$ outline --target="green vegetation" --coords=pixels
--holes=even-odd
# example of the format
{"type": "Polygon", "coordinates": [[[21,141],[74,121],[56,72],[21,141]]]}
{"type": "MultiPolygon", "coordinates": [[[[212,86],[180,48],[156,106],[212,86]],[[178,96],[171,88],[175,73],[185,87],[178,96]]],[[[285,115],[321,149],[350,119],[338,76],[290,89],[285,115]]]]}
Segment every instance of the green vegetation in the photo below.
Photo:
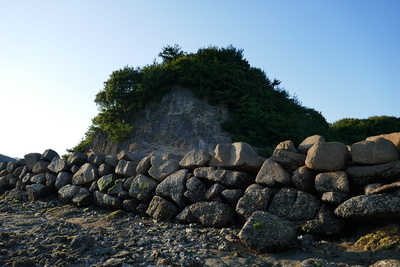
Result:
{"type": "MultiPolygon", "coordinates": [[[[358,134],[354,133],[349,135],[349,131],[357,131],[362,128],[354,119],[347,119],[336,122],[330,126],[320,112],[310,108],[302,106],[296,97],[291,97],[287,91],[279,87],[280,81],[275,79],[271,81],[262,70],[251,66],[243,55],[243,50],[230,46],[223,48],[212,46],[200,49],[195,53],[183,52],[178,45],[164,47],[158,56],[163,60],[141,67],[135,68],[127,66],[113,72],[104,84],[104,88],[95,96],[95,102],[99,108],[99,113],[93,120],[93,124],[78,145],[69,151],[83,152],[96,133],[106,133],[113,142],[120,142],[128,138],[134,126],[133,121],[136,112],[144,107],[152,99],[159,100],[176,85],[191,89],[198,98],[206,97],[212,105],[223,102],[229,109],[230,119],[223,123],[223,129],[231,133],[234,141],[242,141],[258,147],[265,151],[269,151],[282,141],[291,140],[297,144],[310,135],[319,134],[334,140],[342,141],[346,143],[363,140],[358,134]]],[[[385,122],[376,117],[379,122],[373,128],[377,131],[385,122]]],[[[399,127],[400,122],[396,121],[391,126],[385,128],[399,127]]],[[[368,134],[372,131],[366,130],[361,134],[368,134]]]]}

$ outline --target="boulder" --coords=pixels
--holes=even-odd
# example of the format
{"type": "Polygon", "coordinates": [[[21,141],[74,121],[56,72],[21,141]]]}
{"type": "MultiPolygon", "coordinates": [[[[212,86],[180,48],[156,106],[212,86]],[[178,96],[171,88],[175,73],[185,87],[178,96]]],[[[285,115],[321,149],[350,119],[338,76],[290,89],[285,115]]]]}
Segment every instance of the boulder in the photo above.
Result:
{"type": "Polygon", "coordinates": [[[55,188],[56,176],[48,172],[46,174],[45,172],[46,186],[48,186],[48,187],[53,189],[55,188]]]}
{"type": "Polygon", "coordinates": [[[14,162],[8,162],[7,165],[6,169],[8,173],[12,173],[16,170],[17,166],[18,165],[14,162]]]}
{"type": "Polygon", "coordinates": [[[150,217],[159,221],[165,221],[173,219],[178,213],[178,208],[170,202],[167,200],[161,197],[156,195],[157,196],[154,196],[150,203],[146,212],[150,217]]]}
{"type": "Polygon", "coordinates": [[[202,150],[192,150],[185,155],[179,163],[182,168],[184,168],[192,170],[199,167],[207,166],[208,163],[212,157],[212,155],[202,150]]]}
{"type": "Polygon", "coordinates": [[[137,209],[137,208],[140,203],[141,202],[136,199],[125,199],[127,200],[123,200],[123,209],[124,211],[138,215],[139,213],[137,209]]]}
{"type": "Polygon", "coordinates": [[[185,169],[181,169],[168,176],[157,186],[155,191],[157,195],[167,199],[171,199],[178,207],[183,208],[187,206],[188,202],[185,197],[184,194],[186,190],[186,183],[187,181],[186,176],[189,170],[185,169]]]}
{"type": "Polygon", "coordinates": [[[116,197],[111,195],[105,194],[99,191],[94,191],[93,196],[93,203],[96,205],[100,207],[111,209],[118,210],[122,208],[122,201],[116,197]]]}
{"type": "Polygon", "coordinates": [[[45,185],[41,184],[31,184],[33,185],[28,185],[26,186],[26,190],[28,194],[28,197],[29,201],[35,201],[40,199],[44,199],[48,197],[51,193],[52,192],[50,188],[45,185]]]}
{"type": "Polygon", "coordinates": [[[32,169],[32,171],[34,174],[45,173],[49,170],[47,168],[49,164],[49,162],[40,160],[41,161],[36,162],[32,169]]]}
{"type": "Polygon", "coordinates": [[[395,161],[389,163],[377,165],[369,166],[356,166],[350,167],[346,170],[350,184],[352,185],[352,189],[355,193],[362,194],[365,186],[369,184],[378,183],[386,183],[384,184],[395,182],[400,176],[400,161],[395,161]]]}
{"type": "Polygon", "coordinates": [[[115,167],[112,167],[111,165],[104,163],[103,163],[98,167],[98,171],[99,177],[101,177],[106,175],[113,174],[115,171],[115,167]]]}
{"type": "Polygon", "coordinates": [[[342,143],[338,142],[318,142],[311,147],[308,151],[306,159],[305,164],[308,168],[318,171],[326,172],[333,171],[338,171],[344,169],[346,165],[348,157],[348,150],[346,145],[342,143]]]}
{"type": "Polygon", "coordinates": [[[22,180],[24,176],[28,173],[29,173],[29,169],[27,165],[24,165],[22,170],[19,176],[20,179],[22,180]]]}
{"type": "Polygon", "coordinates": [[[197,220],[193,215],[191,211],[190,206],[187,206],[177,215],[175,219],[179,222],[185,224],[196,223],[197,221],[197,220]]]}
{"type": "Polygon", "coordinates": [[[321,198],[322,201],[333,205],[336,206],[342,203],[351,197],[350,196],[350,195],[346,193],[338,192],[324,192],[321,198]]]}
{"type": "Polygon", "coordinates": [[[335,216],[333,210],[329,208],[325,205],[322,205],[315,218],[315,219],[307,221],[299,227],[305,232],[317,235],[337,235],[342,233],[344,229],[345,225],[344,220],[335,216]]]}
{"type": "Polygon", "coordinates": [[[151,166],[151,160],[152,156],[146,156],[148,157],[144,157],[139,163],[136,170],[137,174],[147,174],[151,166]]]}
{"type": "Polygon", "coordinates": [[[41,160],[49,162],[53,161],[53,159],[58,158],[60,158],[59,154],[55,151],[51,149],[46,149],[48,150],[45,150],[40,159],[41,160]]]}
{"type": "Polygon", "coordinates": [[[185,191],[184,196],[192,203],[201,202],[205,200],[205,196],[207,189],[204,183],[199,179],[195,177],[192,177],[187,180],[186,185],[187,191],[185,191]]]}
{"type": "Polygon", "coordinates": [[[229,170],[218,169],[214,167],[200,167],[195,169],[193,173],[195,177],[200,178],[204,178],[216,183],[219,183],[230,187],[239,188],[245,188],[254,182],[254,180],[251,176],[244,172],[229,170]]]}
{"type": "Polygon", "coordinates": [[[59,189],[58,192],[58,196],[61,202],[65,204],[69,204],[78,192],[80,188],[80,187],[75,185],[69,184],[67,184],[59,189]]]}
{"type": "Polygon", "coordinates": [[[85,163],[85,164],[81,166],[77,172],[73,175],[72,180],[72,184],[77,185],[89,185],[94,181],[98,179],[98,174],[97,167],[89,163],[85,163]]]}
{"type": "Polygon", "coordinates": [[[246,246],[261,253],[274,252],[282,250],[291,247],[295,243],[297,236],[297,232],[295,226],[289,221],[264,211],[256,211],[248,219],[239,233],[239,237],[242,242],[246,244],[246,246]]]}
{"type": "Polygon", "coordinates": [[[87,156],[89,163],[93,164],[93,165],[98,167],[105,162],[105,160],[106,154],[104,153],[98,152],[93,150],[89,150],[91,151],[87,154],[87,156]]]}
{"type": "Polygon", "coordinates": [[[314,219],[319,210],[321,206],[321,202],[314,196],[308,193],[292,188],[282,188],[279,192],[275,194],[271,201],[268,211],[273,214],[291,221],[295,221],[310,220],[314,219]]]}
{"type": "Polygon", "coordinates": [[[394,132],[394,133],[378,135],[377,136],[373,136],[366,138],[366,141],[373,141],[379,138],[383,138],[388,140],[392,142],[398,149],[400,152],[400,132],[394,132]]]}
{"type": "Polygon", "coordinates": [[[352,161],[357,164],[368,165],[384,164],[393,161],[399,160],[399,151],[397,147],[390,141],[384,138],[376,138],[373,140],[367,141],[363,141],[356,143],[351,146],[352,161]]]}
{"type": "Polygon", "coordinates": [[[68,184],[70,184],[72,183],[72,179],[73,175],[71,173],[63,171],[64,172],[61,172],[57,175],[55,185],[56,189],[59,189],[68,184]]]}
{"type": "Polygon", "coordinates": [[[185,156],[175,154],[173,153],[169,153],[165,154],[162,158],[164,160],[174,160],[178,162],[180,162],[183,158],[185,156]]]}
{"type": "Polygon", "coordinates": [[[117,179],[111,188],[109,188],[107,193],[110,195],[117,195],[119,199],[123,199],[120,197],[119,196],[125,195],[121,192],[126,192],[124,189],[123,182],[124,184],[124,179],[117,179]],[[122,195],[120,194],[122,193],[122,195]]]}
{"type": "Polygon", "coordinates": [[[139,154],[133,154],[126,150],[123,150],[119,152],[117,156],[117,158],[120,162],[123,159],[127,161],[140,162],[142,160],[143,156],[139,154]]]}
{"type": "Polygon", "coordinates": [[[386,193],[374,195],[362,195],[351,198],[339,205],[334,211],[335,215],[341,218],[354,220],[365,221],[381,221],[400,220],[400,198],[399,194],[393,193],[386,193]]]}
{"type": "MultiPolygon", "coordinates": [[[[32,184],[31,179],[34,175],[33,173],[28,173],[22,178],[22,182],[25,184],[32,184]]],[[[6,178],[6,176],[3,177],[6,178]]]]}
{"type": "Polygon", "coordinates": [[[30,182],[33,184],[41,184],[45,185],[46,183],[46,177],[44,173],[40,173],[35,175],[30,178],[30,182]]]}
{"type": "Polygon", "coordinates": [[[325,138],[323,136],[317,135],[312,135],[314,136],[310,136],[303,140],[298,147],[298,151],[299,153],[307,155],[309,149],[315,144],[319,142],[325,142],[325,138]]]}
{"type": "Polygon", "coordinates": [[[317,174],[317,172],[306,167],[307,166],[304,166],[300,167],[293,173],[292,180],[293,185],[298,189],[309,193],[313,193],[315,190],[315,178],[317,174]]]}
{"type": "Polygon", "coordinates": [[[291,183],[291,177],[289,173],[285,170],[277,163],[274,161],[270,159],[266,159],[263,164],[259,172],[256,177],[256,183],[258,183],[267,186],[289,186],[291,183]]]}
{"type": "Polygon", "coordinates": [[[120,176],[125,177],[135,176],[136,174],[136,169],[138,165],[138,162],[128,161],[124,159],[120,159],[115,169],[115,173],[120,176]]]}
{"type": "Polygon", "coordinates": [[[50,163],[47,167],[50,171],[57,174],[64,171],[68,171],[69,169],[67,165],[67,162],[58,157],[55,157],[50,163]]]}
{"type": "Polygon", "coordinates": [[[236,142],[232,144],[225,143],[217,145],[214,151],[214,157],[209,161],[209,166],[213,167],[232,168],[236,170],[243,171],[257,172],[261,168],[262,163],[260,159],[257,154],[249,144],[241,142],[236,142]]]}
{"type": "Polygon", "coordinates": [[[271,155],[270,159],[277,163],[290,173],[292,173],[297,169],[300,167],[305,165],[305,162],[306,156],[302,154],[297,153],[297,150],[296,150],[292,141],[286,141],[279,144],[278,145],[275,149],[272,156],[271,155]]]}
{"type": "Polygon", "coordinates": [[[206,192],[205,195],[205,200],[208,201],[220,201],[221,203],[221,194],[226,188],[226,187],[218,183],[213,183],[206,192]]]}
{"type": "Polygon", "coordinates": [[[329,192],[333,192],[350,193],[350,187],[347,175],[347,173],[343,171],[338,171],[334,172],[326,172],[318,174],[315,179],[315,187],[318,193],[319,192],[323,192],[321,193],[329,192]]]}
{"type": "Polygon", "coordinates": [[[371,195],[375,194],[388,193],[394,192],[400,190],[400,182],[395,182],[393,183],[384,185],[380,184],[376,184],[374,185],[379,185],[372,189],[368,190],[368,194],[367,192],[366,195],[371,195]]]}
{"type": "Polygon", "coordinates": [[[267,211],[271,200],[273,196],[277,190],[272,188],[262,186],[258,184],[253,184],[246,189],[243,196],[238,201],[235,209],[240,219],[244,221],[251,216],[254,212],[259,210],[262,211],[267,211]]]}
{"type": "Polygon", "coordinates": [[[199,222],[204,226],[209,227],[216,227],[218,228],[231,226],[234,222],[235,214],[234,209],[229,205],[224,203],[216,202],[198,202],[190,205],[190,210],[192,214],[196,219],[199,222]]]}
{"type": "Polygon", "coordinates": [[[78,152],[74,152],[68,157],[67,162],[67,164],[70,169],[73,165],[77,166],[81,166],[86,163],[88,163],[87,157],[85,154],[78,152]]]}
{"type": "Polygon", "coordinates": [[[32,171],[33,166],[39,161],[42,156],[40,153],[29,153],[24,156],[25,161],[29,169],[29,171],[32,171]]]}
{"type": "Polygon", "coordinates": [[[158,184],[159,183],[155,180],[142,174],[138,174],[132,181],[131,186],[129,190],[129,195],[143,202],[148,203],[149,203],[154,196],[155,194],[155,190],[158,184]]]}
{"type": "Polygon", "coordinates": [[[105,176],[104,176],[97,180],[98,188],[102,193],[107,193],[108,191],[114,184],[117,179],[117,176],[114,174],[110,174],[105,176]]]}
{"type": "Polygon", "coordinates": [[[235,207],[236,207],[237,204],[239,200],[244,194],[245,191],[241,189],[226,189],[221,192],[221,196],[224,201],[229,204],[235,207]]]}
{"type": "Polygon", "coordinates": [[[116,167],[119,161],[116,155],[107,155],[105,156],[105,160],[104,162],[109,165],[113,167],[114,168],[116,167]]]}
{"type": "Polygon", "coordinates": [[[153,156],[152,158],[151,156],[151,166],[148,172],[150,176],[152,176],[156,181],[160,182],[166,178],[167,176],[180,169],[180,167],[179,162],[178,162],[174,160],[164,160],[161,158],[157,156],[153,156]]]}

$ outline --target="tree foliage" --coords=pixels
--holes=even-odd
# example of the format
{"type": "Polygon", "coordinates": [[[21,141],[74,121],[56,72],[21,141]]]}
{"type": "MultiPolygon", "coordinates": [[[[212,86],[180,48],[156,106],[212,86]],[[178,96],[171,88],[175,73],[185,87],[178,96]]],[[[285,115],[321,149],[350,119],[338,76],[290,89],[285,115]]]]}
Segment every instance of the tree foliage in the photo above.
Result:
{"type": "Polygon", "coordinates": [[[400,132],[400,118],[396,117],[388,116],[374,116],[366,119],[362,119],[348,118],[342,119],[330,125],[328,136],[330,139],[342,142],[346,144],[350,145],[357,142],[365,140],[367,137],[376,135],[392,133],[393,132],[400,132]]]}
{"type": "Polygon", "coordinates": [[[261,69],[250,66],[249,62],[244,58],[243,51],[232,46],[221,48],[213,46],[200,48],[196,53],[183,52],[178,45],[164,47],[162,51],[158,54],[162,61],[137,68],[127,66],[122,69],[114,71],[104,84],[104,88],[96,95],[95,102],[99,108],[99,113],[93,120],[92,132],[99,130],[107,133],[111,140],[119,142],[128,137],[133,126],[131,119],[138,110],[142,108],[152,99],[161,99],[175,84],[191,89],[197,97],[207,97],[210,104],[214,105],[223,102],[229,109],[230,119],[223,124],[223,128],[232,134],[234,141],[244,141],[259,147],[272,147],[283,140],[291,140],[298,143],[308,136],[315,134],[326,135],[329,125],[321,114],[313,109],[302,106],[296,98],[290,96],[287,91],[279,87],[280,81],[276,80],[271,81],[261,69]]]}

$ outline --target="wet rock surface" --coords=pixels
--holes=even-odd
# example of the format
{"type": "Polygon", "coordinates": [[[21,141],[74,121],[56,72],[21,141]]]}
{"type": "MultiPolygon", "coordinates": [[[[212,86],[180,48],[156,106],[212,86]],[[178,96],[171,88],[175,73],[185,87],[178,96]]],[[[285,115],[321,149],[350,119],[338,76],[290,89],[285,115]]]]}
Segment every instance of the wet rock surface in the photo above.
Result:
{"type": "Polygon", "coordinates": [[[0,200],[0,266],[153,266],[208,266],[212,267],[227,266],[356,266],[385,266],[384,262],[394,264],[400,260],[398,249],[400,237],[395,238],[399,227],[385,228],[391,237],[390,246],[384,246],[379,249],[374,245],[370,251],[364,242],[373,242],[366,238],[375,238],[382,230],[364,229],[348,238],[337,241],[317,240],[311,235],[306,234],[298,237],[292,248],[272,254],[263,254],[247,249],[239,239],[240,226],[225,228],[204,227],[199,224],[181,224],[172,221],[162,222],[120,211],[114,211],[92,207],[82,208],[71,205],[65,205],[56,198],[30,202],[23,199],[2,196],[0,200]]]}

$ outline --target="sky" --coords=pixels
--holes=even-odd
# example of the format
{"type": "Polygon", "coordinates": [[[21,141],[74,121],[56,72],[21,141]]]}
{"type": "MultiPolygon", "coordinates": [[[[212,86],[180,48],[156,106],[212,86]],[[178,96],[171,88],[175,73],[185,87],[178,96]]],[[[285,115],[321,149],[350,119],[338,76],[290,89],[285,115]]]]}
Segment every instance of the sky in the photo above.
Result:
{"type": "Polygon", "coordinates": [[[0,142],[0,154],[18,158],[33,152],[43,153],[47,149],[53,149],[61,155],[79,143],[99,111],[93,100],[113,71],[128,66],[144,66],[153,62],[164,46],[178,44],[183,51],[195,53],[198,49],[212,45],[220,47],[233,46],[244,51],[244,56],[252,66],[264,70],[269,79],[280,79],[282,88],[298,98],[302,105],[317,110],[331,123],[344,118],[365,118],[382,115],[400,117],[400,1],[396,0],[236,0],[168,0],[116,0],[72,0],[64,1],[36,0],[0,0],[0,109],[1,119],[0,142]]]}

